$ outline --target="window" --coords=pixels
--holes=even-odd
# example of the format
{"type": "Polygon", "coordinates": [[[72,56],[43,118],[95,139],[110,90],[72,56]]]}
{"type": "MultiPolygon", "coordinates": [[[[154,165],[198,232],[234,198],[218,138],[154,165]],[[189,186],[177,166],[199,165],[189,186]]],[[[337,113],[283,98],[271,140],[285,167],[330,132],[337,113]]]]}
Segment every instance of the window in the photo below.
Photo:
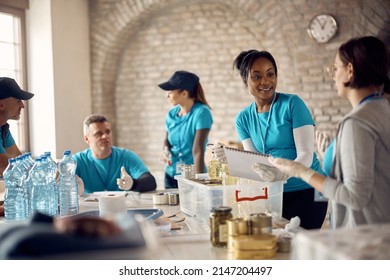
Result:
{"type": "MultiPolygon", "coordinates": [[[[25,41],[25,12],[24,8],[28,8],[28,2],[22,1],[12,1],[15,7],[8,6],[8,1],[1,0],[0,5],[0,76],[5,76],[15,79],[21,88],[27,89],[26,84],[25,41]]],[[[21,151],[24,152],[29,150],[28,138],[27,103],[25,102],[25,108],[22,112],[19,121],[9,120],[10,129],[16,143],[21,151]]]]}

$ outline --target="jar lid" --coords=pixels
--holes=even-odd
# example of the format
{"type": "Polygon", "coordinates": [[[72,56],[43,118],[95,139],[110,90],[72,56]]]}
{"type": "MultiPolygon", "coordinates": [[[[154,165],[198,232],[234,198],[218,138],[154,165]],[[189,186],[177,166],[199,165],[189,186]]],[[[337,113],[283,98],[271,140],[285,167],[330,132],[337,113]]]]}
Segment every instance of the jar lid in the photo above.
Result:
{"type": "Polygon", "coordinates": [[[225,212],[223,213],[229,212],[233,209],[232,208],[228,206],[221,206],[219,207],[212,207],[211,212],[215,213],[216,212],[225,212]]]}

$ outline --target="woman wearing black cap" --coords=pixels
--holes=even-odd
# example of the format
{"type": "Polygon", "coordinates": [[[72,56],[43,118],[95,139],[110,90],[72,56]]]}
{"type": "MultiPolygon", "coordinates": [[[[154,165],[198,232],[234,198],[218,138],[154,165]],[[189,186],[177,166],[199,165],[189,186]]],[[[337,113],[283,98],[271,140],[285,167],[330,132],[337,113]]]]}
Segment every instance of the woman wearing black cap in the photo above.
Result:
{"type": "Polygon", "coordinates": [[[174,107],[170,109],[166,116],[166,137],[164,141],[164,153],[163,160],[166,164],[165,177],[165,188],[178,188],[177,182],[174,178],[175,175],[181,173],[181,167],[184,163],[185,165],[194,164],[196,174],[205,172],[206,168],[204,160],[204,156],[208,137],[213,121],[210,107],[207,102],[201,85],[199,82],[199,77],[193,73],[185,71],[176,71],[167,82],[159,84],[159,87],[167,92],[167,97],[174,107]]]}

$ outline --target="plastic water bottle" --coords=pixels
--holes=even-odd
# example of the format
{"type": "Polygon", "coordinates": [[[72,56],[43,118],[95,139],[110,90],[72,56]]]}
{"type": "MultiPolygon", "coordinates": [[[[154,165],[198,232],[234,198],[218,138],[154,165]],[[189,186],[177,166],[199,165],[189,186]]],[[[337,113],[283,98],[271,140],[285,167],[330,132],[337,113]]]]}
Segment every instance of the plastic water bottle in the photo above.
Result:
{"type": "Polygon", "coordinates": [[[75,173],[77,165],[76,161],[71,157],[71,151],[67,150],[63,152],[63,157],[58,164],[59,178],[58,184],[59,198],[59,208],[60,216],[64,216],[79,213],[78,191],[78,187],[75,173]]]}
{"type": "Polygon", "coordinates": [[[27,152],[23,154],[24,158],[23,162],[26,168],[25,177],[22,183],[23,184],[23,188],[26,192],[27,193],[28,209],[28,217],[30,217],[32,213],[31,206],[31,193],[32,187],[30,178],[29,173],[35,162],[31,156],[31,152],[27,152]]]}
{"type": "Polygon", "coordinates": [[[50,183],[47,179],[48,165],[42,157],[38,157],[35,159],[35,163],[31,170],[29,175],[32,188],[31,191],[31,208],[32,212],[40,212],[52,216],[56,216],[58,212],[57,198],[55,195],[55,191],[50,183]]]}
{"type": "Polygon", "coordinates": [[[24,183],[26,176],[27,178],[28,166],[26,163],[26,157],[22,155],[17,158],[13,171],[13,174],[15,178],[15,185],[17,192],[16,198],[15,202],[16,214],[15,220],[26,220],[29,216],[29,210],[28,191],[26,186],[24,183]]]}
{"type": "Polygon", "coordinates": [[[4,176],[6,187],[6,196],[5,209],[6,221],[10,221],[14,220],[21,221],[28,219],[28,203],[27,190],[24,189],[23,182],[26,175],[26,171],[24,163],[24,156],[18,156],[13,163],[12,168],[7,169],[7,172],[4,172],[5,176],[4,176]]]}
{"type": "Polygon", "coordinates": [[[43,156],[44,161],[47,165],[47,178],[48,184],[50,184],[55,193],[57,208],[57,213],[58,211],[58,200],[59,196],[57,184],[56,180],[57,172],[57,164],[53,159],[51,156],[51,152],[45,152],[43,156]]]}
{"type": "Polygon", "coordinates": [[[3,173],[3,176],[5,184],[4,206],[5,215],[5,219],[7,222],[10,221],[15,220],[16,216],[16,206],[15,208],[16,193],[17,191],[15,185],[16,185],[16,181],[14,177],[13,171],[14,165],[15,167],[16,159],[14,158],[10,158],[12,159],[8,159],[8,164],[6,168],[3,173]]]}
{"type": "Polygon", "coordinates": [[[33,165],[34,165],[34,161],[32,157],[31,156],[31,152],[27,152],[23,154],[26,158],[25,163],[26,161],[26,165],[30,166],[30,170],[33,165]]]}

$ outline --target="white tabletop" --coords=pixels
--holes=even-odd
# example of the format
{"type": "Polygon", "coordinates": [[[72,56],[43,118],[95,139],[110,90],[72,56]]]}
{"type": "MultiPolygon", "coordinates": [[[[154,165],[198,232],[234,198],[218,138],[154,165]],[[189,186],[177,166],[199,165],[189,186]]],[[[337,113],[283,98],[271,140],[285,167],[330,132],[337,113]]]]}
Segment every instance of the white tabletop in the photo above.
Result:
{"type": "MultiPolygon", "coordinates": [[[[146,232],[151,234],[147,238],[147,246],[144,250],[136,249],[138,250],[131,249],[96,252],[83,254],[77,254],[77,256],[60,256],[57,258],[98,259],[144,259],[155,260],[159,259],[164,260],[204,260],[213,259],[218,260],[233,259],[233,255],[225,248],[217,248],[212,246],[210,239],[209,226],[204,221],[200,221],[181,212],[179,205],[154,205],[152,198],[156,192],[140,193],[129,192],[126,198],[126,203],[127,209],[161,209],[163,213],[162,219],[169,218],[180,229],[167,231],[166,228],[162,230],[154,225],[154,222],[147,222],[147,227],[146,232]]],[[[97,211],[99,207],[98,201],[91,199],[97,195],[92,195],[88,197],[80,197],[79,202],[80,212],[93,211],[97,211]]],[[[290,259],[290,253],[277,253],[276,259],[290,259]]],[[[2,216],[0,223],[4,223],[4,219],[2,216]]]]}
{"type": "MultiPolygon", "coordinates": [[[[157,231],[156,243],[146,253],[142,254],[142,259],[164,259],[168,260],[173,259],[184,260],[231,259],[233,258],[232,253],[225,248],[221,248],[213,247],[210,241],[209,225],[181,212],[179,205],[153,205],[152,195],[157,192],[139,193],[129,192],[126,201],[128,209],[140,208],[144,209],[149,208],[156,208],[161,209],[164,213],[164,217],[169,217],[177,214],[176,217],[171,218],[172,221],[179,220],[184,217],[184,221],[175,223],[181,228],[179,230],[163,231],[157,231]]],[[[87,202],[80,198],[80,211],[96,210],[98,207],[98,202],[87,202]]],[[[276,259],[290,259],[290,253],[277,253],[276,259]]]]}

